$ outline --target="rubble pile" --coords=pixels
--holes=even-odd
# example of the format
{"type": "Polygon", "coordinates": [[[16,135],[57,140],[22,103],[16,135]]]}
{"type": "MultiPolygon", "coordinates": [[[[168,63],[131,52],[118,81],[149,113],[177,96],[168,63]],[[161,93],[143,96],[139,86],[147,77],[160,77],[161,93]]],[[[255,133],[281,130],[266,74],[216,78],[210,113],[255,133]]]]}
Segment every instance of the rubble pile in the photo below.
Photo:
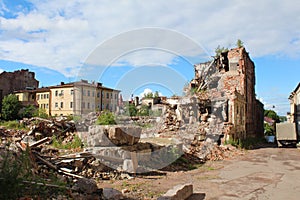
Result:
{"type": "Polygon", "coordinates": [[[194,140],[191,145],[188,153],[189,153],[196,156],[205,162],[206,161],[217,161],[231,158],[241,153],[242,152],[235,147],[230,145],[221,145],[221,146],[211,141],[204,141],[194,140]]]}
{"type": "Polygon", "coordinates": [[[162,128],[161,132],[166,131],[175,131],[179,130],[181,124],[181,120],[176,114],[176,107],[171,105],[166,105],[168,106],[165,113],[164,118],[164,124],[162,128]]]}

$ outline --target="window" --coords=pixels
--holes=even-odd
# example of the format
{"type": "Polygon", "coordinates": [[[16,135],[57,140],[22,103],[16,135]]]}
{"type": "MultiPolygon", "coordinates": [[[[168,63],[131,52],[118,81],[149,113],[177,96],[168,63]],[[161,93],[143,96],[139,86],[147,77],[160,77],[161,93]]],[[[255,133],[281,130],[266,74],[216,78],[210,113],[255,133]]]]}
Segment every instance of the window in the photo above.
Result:
{"type": "Polygon", "coordinates": [[[73,102],[70,102],[70,108],[73,108],[73,102]]]}
{"type": "Polygon", "coordinates": [[[70,94],[73,95],[74,94],[74,90],[72,89],[71,88],[70,94]]]}
{"type": "Polygon", "coordinates": [[[90,103],[88,101],[87,105],[87,109],[90,109],[90,103]]]}
{"type": "Polygon", "coordinates": [[[60,94],[59,95],[59,96],[63,96],[64,94],[64,90],[61,90],[60,94]]]}
{"type": "Polygon", "coordinates": [[[109,99],[109,93],[107,93],[106,96],[107,99],[109,99]]]}
{"type": "Polygon", "coordinates": [[[103,99],[104,96],[104,92],[102,90],[101,95],[103,99]]]}
{"type": "Polygon", "coordinates": [[[88,89],[87,95],[90,96],[90,91],[88,89]]]}
{"type": "Polygon", "coordinates": [[[50,104],[46,104],[46,109],[48,109],[49,105],[50,104]]]}
{"type": "Polygon", "coordinates": [[[97,95],[98,99],[100,96],[100,92],[98,92],[97,95]]]}
{"type": "Polygon", "coordinates": [[[49,94],[46,95],[47,99],[49,99],[49,94]]]}
{"type": "Polygon", "coordinates": [[[111,98],[113,98],[113,94],[111,92],[111,98]]]}
{"type": "Polygon", "coordinates": [[[63,108],[63,102],[60,103],[60,108],[63,108]]]}
{"type": "Polygon", "coordinates": [[[117,94],[115,94],[115,99],[117,99],[117,94]]]}
{"type": "Polygon", "coordinates": [[[55,96],[58,96],[58,90],[55,91],[55,96]]]}
{"type": "Polygon", "coordinates": [[[44,99],[46,99],[46,94],[42,95],[44,96],[44,99]]]}
{"type": "Polygon", "coordinates": [[[43,99],[43,94],[41,94],[41,99],[43,99]]]}
{"type": "Polygon", "coordinates": [[[86,94],[85,90],[83,90],[83,96],[87,95],[86,94]]]}
{"type": "Polygon", "coordinates": [[[39,94],[37,94],[36,99],[39,100],[39,94]]]}
{"type": "Polygon", "coordinates": [[[95,96],[95,92],[93,90],[92,94],[93,98],[95,96]]]}
{"type": "Polygon", "coordinates": [[[55,102],[55,108],[58,108],[58,104],[59,103],[55,102]]]}

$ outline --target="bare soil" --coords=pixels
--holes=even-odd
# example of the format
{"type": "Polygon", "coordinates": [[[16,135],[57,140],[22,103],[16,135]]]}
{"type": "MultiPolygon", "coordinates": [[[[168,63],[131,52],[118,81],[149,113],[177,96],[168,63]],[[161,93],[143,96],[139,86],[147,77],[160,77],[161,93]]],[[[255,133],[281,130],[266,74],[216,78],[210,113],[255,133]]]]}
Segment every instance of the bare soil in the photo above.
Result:
{"type": "Polygon", "coordinates": [[[146,175],[136,175],[132,180],[99,181],[98,186],[103,188],[114,188],[124,192],[128,199],[155,199],[163,194],[172,187],[179,184],[192,183],[194,188],[194,195],[191,199],[245,199],[287,199],[291,200],[295,199],[299,199],[300,191],[300,150],[295,148],[278,148],[275,146],[267,146],[253,150],[241,151],[231,158],[220,161],[210,161],[203,164],[196,164],[196,162],[192,162],[188,165],[179,164],[182,168],[170,168],[146,175]],[[189,170],[193,168],[197,169],[189,170]]]}

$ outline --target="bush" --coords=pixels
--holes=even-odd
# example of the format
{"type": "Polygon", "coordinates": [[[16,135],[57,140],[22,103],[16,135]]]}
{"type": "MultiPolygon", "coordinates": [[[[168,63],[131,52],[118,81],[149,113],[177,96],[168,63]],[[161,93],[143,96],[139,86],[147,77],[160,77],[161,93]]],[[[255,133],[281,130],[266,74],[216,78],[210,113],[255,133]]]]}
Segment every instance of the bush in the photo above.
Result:
{"type": "Polygon", "coordinates": [[[116,124],[115,118],[114,114],[108,111],[103,111],[105,112],[102,112],[100,116],[98,118],[96,122],[96,125],[112,125],[116,124]]]}
{"type": "Polygon", "coordinates": [[[139,110],[138,109],[137,115],[140,116],[149,116],[150,112],[148,111],[150,110],[148,106],[144,105],[143,104],[139,110]]]}
{"type": "Polygon", "coordinates": [[[45,118],[43,119],[48,119],[49,117],[49,115],[47,114],[45,109],[39,108],[38,110],[37,108],[33,116],[36,117],[45,118]]]}
{"type": "Polygon", "coordinates": [[[21,108],[21,104],[18,100],[17,96],[13,94],[11,94],[9,95],[4,97],[2,101],[2,118],[5,120],[11,120],[18,119],[18,114],[21,108]]]}
{"type": "Polygon", "coordinates": [[[19,111],[19,114],[20,118],[29,118],[33,117],[36,112],[37,112],[37,108],[33,105],[29,105],[24,107],[19,111]]]}

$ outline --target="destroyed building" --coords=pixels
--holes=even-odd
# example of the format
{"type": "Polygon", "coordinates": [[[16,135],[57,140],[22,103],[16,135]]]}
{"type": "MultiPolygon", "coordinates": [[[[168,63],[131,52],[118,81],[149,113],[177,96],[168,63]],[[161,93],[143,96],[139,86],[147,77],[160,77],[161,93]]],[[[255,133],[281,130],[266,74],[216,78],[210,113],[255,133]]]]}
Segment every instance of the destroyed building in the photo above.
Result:
{"type": "Polygon", "coordinates": [[[239,47],[223,52],[216,56],[212,62],[201,63],[194,66],[195,70],[195,78],[190,83],[190,90],[195,91],[198,97],[198,101],[208,99],[210,102],[210,106],[202,109],[199,114],[200,116],[209,114],[210,119],[210,128],[213,124],[222,128],[214,129],[214,134],[223,134],[226,139],[232,138],[235,139],[243,139],[247,137],[263,137],[263,105],[260,101],[256,99],[255,90],[255,67],[254,63],[250,58],[244,47],[239,47]]]}
{"type": "Polygon", "coordinates": [[[12,72],[7,72],[5,71],[0,74],[0,111],[2,108],[2,99],[7,95],[12,93],[17,90],[32,89],[37,89],[39,85],[39,81],[35,79],[35,73],[31,72],[27,69],[21,69],[23,70],[19,70],[12,72]]]}

